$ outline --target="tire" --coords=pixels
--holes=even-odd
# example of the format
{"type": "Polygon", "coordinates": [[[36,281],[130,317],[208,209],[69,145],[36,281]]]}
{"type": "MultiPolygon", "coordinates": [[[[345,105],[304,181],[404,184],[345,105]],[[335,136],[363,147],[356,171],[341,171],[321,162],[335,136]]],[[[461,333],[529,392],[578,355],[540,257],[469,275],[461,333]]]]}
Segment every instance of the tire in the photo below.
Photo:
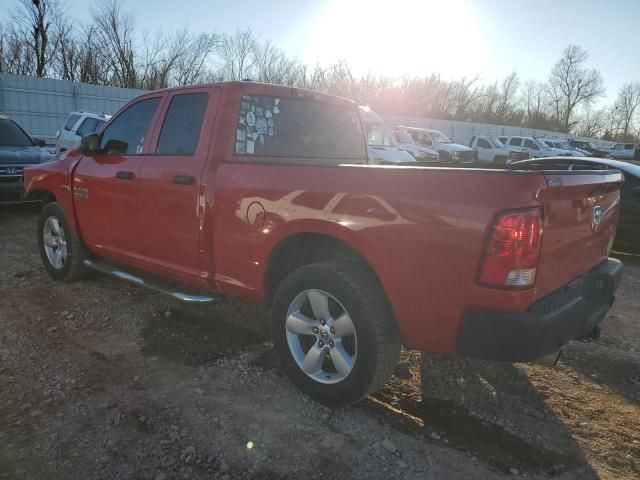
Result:
{"type": "Polygon", "coordinates": [[[272,307],[272,336],[276,352],[284,371],[298,388],[315,400],[329,406],[346,406],[357,402],[383,386],[391,376],[399,359],[401,342],[393,317],[393,313],[382,288],[372,273],[360,263],[350,260],[339,262],[334,261],[309,265],[299,268],[287,276],[276,291],[272,307]],[[311,307],[312,298],[316,309],[311,307]]]}
{"type": "Polygon", "coordinates": [[[45,205],[41,210],[38,225],[38,242],[40,254],[45,267],[52,278],[63,281],[72,281],[84,278],[89,271],[83,262],[89,255],[86,248],[78,236],[70,230],[65,213],[59,203],[52,202],[45,205]],[[61,252],[60,256],[56,256],[57,251],[61,252]]]}

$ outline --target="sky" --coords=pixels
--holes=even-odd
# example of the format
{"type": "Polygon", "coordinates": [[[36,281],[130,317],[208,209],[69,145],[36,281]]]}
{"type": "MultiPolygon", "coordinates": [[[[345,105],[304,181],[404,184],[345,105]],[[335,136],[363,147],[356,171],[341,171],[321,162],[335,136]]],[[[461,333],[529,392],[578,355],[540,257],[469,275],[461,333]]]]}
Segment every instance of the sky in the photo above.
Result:
{"type": "MultiPolygon", "coordinates": [[[[273,42],[288,53],[309,64],[330,64],[340,59],[346,60],[356,73],[374,73],[400,79],[403,75],[421,76],[437,73],[448,79],[479,76],[480,82],[487,83],[504,77],[515,70],[523,81],[528,79],[545,80],[551,68],[568,44],[580,45],[591,54],[587,65],[602,72],[607,93],[602,102],[612,103],[622,83],[640,80],[640,0],[354,0],[236,0],[123,0],[124,7],[135,14],[136,23],[141,32],[172,31],[186,26],[195,31],[228,32],[248,28],[273,42]]],[[[69,15],[78,20],[89,19],[92,2],[87,0],[66,0],[69,15]]],[[[5,19],[18,0],[1,0],[0,19],[5,19]]]]}

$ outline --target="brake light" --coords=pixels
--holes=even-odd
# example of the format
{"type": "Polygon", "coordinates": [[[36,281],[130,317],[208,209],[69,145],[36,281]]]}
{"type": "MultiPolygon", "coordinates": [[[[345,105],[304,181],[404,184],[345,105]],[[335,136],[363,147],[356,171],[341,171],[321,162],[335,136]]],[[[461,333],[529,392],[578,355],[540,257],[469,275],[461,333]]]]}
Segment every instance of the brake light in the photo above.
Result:
{"type": "Polygon", "coordinates": [[[541,207],[533,209],[519,210],[504,213],[497,217],[488,240],[485,253],[480,271],[479,281],[488,286],[507,288],[524,288],[533,286],[535,283],[540,254],[543,226],[543,216],[541,207]]]}

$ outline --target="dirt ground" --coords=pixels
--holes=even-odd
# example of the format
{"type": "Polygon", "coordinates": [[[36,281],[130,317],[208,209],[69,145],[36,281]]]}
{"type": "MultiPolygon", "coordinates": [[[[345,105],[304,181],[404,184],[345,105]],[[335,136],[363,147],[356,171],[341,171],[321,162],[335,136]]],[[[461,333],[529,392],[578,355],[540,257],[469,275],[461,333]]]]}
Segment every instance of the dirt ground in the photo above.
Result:
{"type": "Polygon", "coordinates": [[[188,309],[152,293],[100,276],[72,284],[56,283],[47,276],[37,253],[35,231],[37,209],[28,206],[0,207],[0,479],[179,479],[384,478],[483,479],[506,478],[613,479],[640,478],[640,261],[626,255],[627,267],[615,306],[603,324],[602,337],[594,343],[570,343],[556,369],[535,365],[506,365],[425,357],[424,397],[420,390],[422,354],[405,352],[393,379],[381,392],[353,407],[329,410],[300,394],[279,371],[264,328],[268,313],[259,308],[230,299],[207,309],[188,309]]]}

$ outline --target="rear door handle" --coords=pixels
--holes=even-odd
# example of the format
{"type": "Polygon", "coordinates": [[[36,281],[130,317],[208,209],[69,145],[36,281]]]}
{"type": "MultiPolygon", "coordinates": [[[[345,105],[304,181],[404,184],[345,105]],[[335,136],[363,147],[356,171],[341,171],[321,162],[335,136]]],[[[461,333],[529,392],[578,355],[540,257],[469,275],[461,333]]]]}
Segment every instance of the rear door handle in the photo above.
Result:
{"type": "Polygon", "coordinates": [[[191,185],[195,183],[195,177],[191,176],[183,175],[177,175],[173,177],[173,183],[181,185],[191,185]]]}
{"type": "Polygon", "coordinates": [[[134,172],[126,171],[119,171],[115,174],[118,179],[127,180],[132,180],[136,177],[135,176],[134,172]]]}

